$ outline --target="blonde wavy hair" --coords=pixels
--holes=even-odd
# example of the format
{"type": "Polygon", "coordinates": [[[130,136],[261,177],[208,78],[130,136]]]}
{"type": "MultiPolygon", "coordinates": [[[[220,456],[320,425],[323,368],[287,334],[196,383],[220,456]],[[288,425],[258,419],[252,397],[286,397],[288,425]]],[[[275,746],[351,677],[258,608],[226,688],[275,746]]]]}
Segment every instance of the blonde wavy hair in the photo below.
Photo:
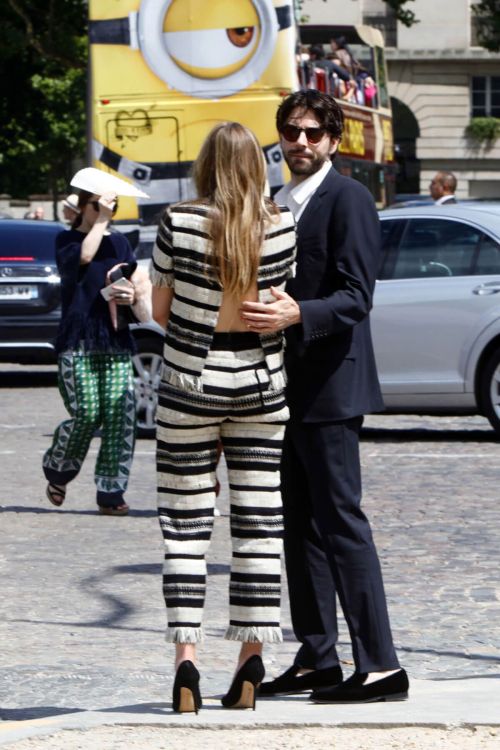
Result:
{"type": "Polygon", "coordinates": [[[241,297],[256,283],[266,224],[277,220],[279,209],[264,193],[266,184],[266,163],[260,146],[253,132],[241,124],[234,122],[226,122],[215,126],[205,140],[193,167],[193,177],[198,195],[202,202],[210,206],[210,236],[213,244],[207,254],[210,262],[215,269],[220,283],[225,292],[241,297]]]}

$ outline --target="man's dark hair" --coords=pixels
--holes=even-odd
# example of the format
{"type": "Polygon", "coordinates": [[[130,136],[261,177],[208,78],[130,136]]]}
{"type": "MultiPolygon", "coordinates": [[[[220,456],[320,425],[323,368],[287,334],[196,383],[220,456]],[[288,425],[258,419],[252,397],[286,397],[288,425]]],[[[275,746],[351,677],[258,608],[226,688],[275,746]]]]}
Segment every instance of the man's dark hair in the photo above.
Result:
{"type": "Polygon", "coordinates": [[[324,48],[322,44],[314,44],[312,45],[311,45],[309,50],[310,54],[314,55],[317,59],[324,59],[325,57],[325,52],[324,48]]]}
{"type": "Polygon", "coordinates": [[[346,49],[347,47],[346,41],[347,41],[345,36],[338,36],[340,37],[336,37],[332,38],[332,41],[334,41],[340,49],[346,49]]]}
{"type": "Polygon", "coordinates": [[[283,100],[278,109],[276,116],[276,125],[279,133],[287,122],[293,110],[297,108],[304,111],[311,110],[321,124],[332,137],[340,139],[343,131],[344,121],[343,113],[339,105],[331,95],[322,93],[313,89],[308,89],[303,91],[298,91],[291,94],[283,100]]]}

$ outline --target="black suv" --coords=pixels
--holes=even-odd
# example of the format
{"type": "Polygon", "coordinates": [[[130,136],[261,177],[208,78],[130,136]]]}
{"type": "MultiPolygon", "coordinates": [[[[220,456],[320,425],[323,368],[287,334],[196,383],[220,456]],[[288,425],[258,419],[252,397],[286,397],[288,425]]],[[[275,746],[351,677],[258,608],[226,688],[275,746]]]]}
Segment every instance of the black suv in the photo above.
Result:
{"type": "Polygon", "coordinates": [[[0,361],[39,364],[56,362],[53,344],[60,318],[60,281],[55,261],[55,237],[65,226],[56,222],[2,219],[0,223],[0,361]]]}

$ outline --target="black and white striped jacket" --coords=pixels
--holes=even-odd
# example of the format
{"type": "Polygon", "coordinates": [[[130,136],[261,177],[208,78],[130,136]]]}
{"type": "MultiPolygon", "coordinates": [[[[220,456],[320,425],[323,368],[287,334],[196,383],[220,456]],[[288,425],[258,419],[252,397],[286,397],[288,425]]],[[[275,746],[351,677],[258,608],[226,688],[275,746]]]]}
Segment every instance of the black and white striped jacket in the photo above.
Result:
{"type": "MultiPolygon", "coordinates": [[[[174,292],[165,339],[163,380],[187,390],[202,390],[201,376],[212,340],[224,292],[206,255],[210,250],[208,207],[195,203],[183,203],[169,206],[160,224],[152,257],[150,273],[153,285],[173,287],[174,292]]],[[[257,282],[259,301],[265,303],[274,301],[269,287],[284,289],[286,281],[293,275],[296,249],[295,223],[290,211],[283,206],[277,222],[269,224],[265,234],[257,282]]],[[[285,381],[283,366],[283,336],[281,332],[261,334],[260,338],[270,378],[270,387],[277,390],[284,387],[285,381]]]]}

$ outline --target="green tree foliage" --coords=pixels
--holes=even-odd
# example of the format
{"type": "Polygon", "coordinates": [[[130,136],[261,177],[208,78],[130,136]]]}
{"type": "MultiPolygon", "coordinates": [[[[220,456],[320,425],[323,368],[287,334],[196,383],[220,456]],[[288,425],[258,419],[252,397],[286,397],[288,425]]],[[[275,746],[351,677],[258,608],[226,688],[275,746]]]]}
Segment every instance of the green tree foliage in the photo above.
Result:
{"type": "Polygon", "coordinates": [[[482,0],[471,7],[478,20],[478,39],[481,45],[487,49],[496,52],[500,51],[500,0],[482,0]]]}
{"type": "Polygon", "coordinates": [[[409,2],[413,2],[416,0],[384,0],[388,6],[396,12],[397,19],[406,26],[409,27],[418,22],[415,14],[413,11],[403,7],[409,2]]]}
{"type": "Polygon", "coordinates": [[[473,146],[483,146],[490,149],[500,135],[500,119],[493,117],[473,117],[466,129],[466,135],[473,146]]]}
{"type": "Polygon", "coordinates": [[[18,197],[49,190],[55,196],[58,190],[65,190],[74,159],[83,157],[85,150],[85,104],[87,47],[86,30],[87,9],[84,0],[3,0],[0,34],[0,67],[4,72],[0,80],[0,191],[18,197]]]}

